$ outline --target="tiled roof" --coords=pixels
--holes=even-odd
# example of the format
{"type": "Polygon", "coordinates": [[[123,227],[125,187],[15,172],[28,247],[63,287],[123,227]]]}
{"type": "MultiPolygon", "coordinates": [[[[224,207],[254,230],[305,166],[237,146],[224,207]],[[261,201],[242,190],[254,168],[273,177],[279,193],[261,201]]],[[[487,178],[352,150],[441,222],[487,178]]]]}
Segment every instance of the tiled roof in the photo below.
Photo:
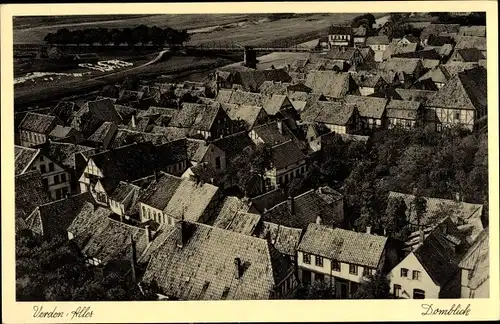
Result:
{"type": "Polygon", "coordinates": [[[379,69],[386,71],[403,72],[410,75],[413,75],[417,69],[422,63],[421,59],[415,58],[395,58],[393,57],[379,65],[379,69]]]}
{"type": "MultiPolygon", "coordinates": [[[[153,133],[146,132],[142,132],[134,131],[126,129],[119,129],[116,133],[112,142],[111,142],[110,148],[116,148],[133,143],[143,143],[150,142],[155,145],[160,145],[168,142],[169,140],[163,133],[151,132],[153,133]]],[[[154,127],[159,127],[158,125],[154,127]]]]}
{"type": "Polygon", "coordinates": [[[471,36],[482,37],[486,37],[486,26],[460,26],[458,33],[458,36],[471,36]]]}
{"type": "Polygon", "coordinates": [[[50,109],[50,114],[53,115],[57,116],[65,123],[67,123],[70,119],[74,111],[78,108],[75,104],[76,103],[72,102],[60,101],[56,106],[50,109]]]}
{"type": "Polygon", "coordinates": [[[456,50],[457,54],[465,61],[463,62],[480,62],[478,61],[485,58],[481,51],[479,49],[475,48],[466,48],[460,49],[460,48],[456,50]]]}
{"type": "Polygon", "coordinates": [[[412,89],[402,89],[398,88],[396,89],[395,90],[396,94],[400,97],[396,99],[414,101],[420,101],[424,103],[437,92],[433,91],[424,90],[412,89]]]}
{"type": "Polygon", "coordinates": [[[242,151],[248,147],[254,147],[256,146],[245,131],[226,136],[220,139],[214,140],[213,143],[215,145],[226,153],[226,160],[230,160],[234,156],[238,154],[242,151]]]}
{"type": "Polygon", "coordinates": [[[417,47],[418,44],[414,43],[410,44],[405,44],[391,43],[387,48],[383,54],[383,59],[388,59],[397,55],[399,55],[407,53],[412,53],[412,54],[416,51],[417,47]]]}
{"type": "Polygon", "coordinates": [[[190,134],[190,130],[186,128],[175,127],[167,126],[153,126],[153,128],[151,131],[152,134],[159,134],[163,136],[169,141],[185,138],[190,134]]]}
{"type": "Polygon", "coordinates": [[[268,114],[272,116],[277,114],[280,110],[283,105],[288,99],[286,95],[282,95],[274,94],[271,97],[266,100],[263,106],[263,107],[267,114],[268,114]]]}
{"type": "MultiPolygon", "coordinates": [[[[433,219],[433,216],[441,210],[441,208],[445,208],[453,210],[453,214],[449,216],[454,220],[458,218],[458,217],[466,221],[481,218],[483,210],[483,206],[478,204],[473,204],[461,202],[459,203],[453,200],[450,200],[437,198],[423,197],[427,202],[427,210],[420,223],[425,226],[430,225],[429,221],[433,219]]],[[[394,192],[389,192],[389,199],[399,197],[403,198],[407,206],[407,213],[409,216],[410,223],[416,224],[415,214],[411,207],[414,197],[413,195],[394,192]]]]}
{"type": "Polygon", "coordinates": [[[351,117],[355,113],[356,109],[355,105],[350,105],[339,102],[322,101],[318,101],[313,104],[309,107],[301,112],[301,120],[308,122],[315,122],[328,124],[339,125],[343,126],[347,124],[351,117]]]}
{"type": "Polygon", "coordinates": [[[151,106],[146,110],[139,110],[137,114],[137,117],[151,116],[157,114],[170,116],[170,117],[179,109],[172,108],[168,108],[151,106]]]}
{"type": "Polygon", "coordinates": [[[69,226],[68,231],[73,234],[75,243],[79,246],[83,254],[89,257],[98,259],[104,264],[114,260],[130,260],[131,246],[131,236],[135,242],[137,255],[141,255],[147,247],[148,241],[146,230],[114,220],[109,217],[112,213],[110,210],[100,207],[95,210],[93,204],[87,203],[69,226]]]}
{"type": "Polygon", "coordinates": [[[373,268],[377,268],[381,260],[384,256],[383,254],[387,241],[386,237],[365,233],[360,233],[339,228],[333,228],[326,226],[313,223],[308,226],[299,245],[298,250],[304,252],[325,257],[336,261],[365,266],[373,268]]]}
{"type": "Polygon", "coordinates": [[[195,139],[187,139],[186,143],[187,147],[187,156],[190,161],[192,161],[201,162],[205,155],[209,147],[205,140],[195,139]]]}
{"type": "Polygon", "coordinates": [[[438,65],[427,72],[418,79],[419,81],[429,79],[436,83],[446,83],[447,81],[450,77],[444,65],[438,65]]]}
{"type": "Polygon", "coordinates": [[[258,117],[264,108],[260,106],[237,105],[235,104],[221,103],[221,106],[228,115],[230,119],[234,121],[239,120],[245,121],[249,128],[253,126],[257,120],[258,117]]]}
{"type": "Polygon", "coordinates": [[[19,128],[23,130],[34,132],[42,134],[49,134],[55,126],[57,124],[63,125],[63,123],[57,116],[53,116],[36,113],[28,112],[25,116],[20,125],[19,128]]]}
{"type": "Polygon", "coordinates": [[[250,198],[251,203],[251,207],[255,209],[261,213],[270,208],[286,200],[286,197],[283,189],[279,188],[274,189],[266,192],[258,196],[250,198]]]}
{"type": "Polygon", "coordinates": [[[116,125],[112,122],[104,122],[92,135],[88,137],[88,140],[95,143],[103,143],[105,139],[112,130],[117,130],[117,129],[116,125]]]}
{"type": "Polygon", "coordinates": [[[367,46],[372,45],[389,45],[390,43],[389,39],[387,36],[383,35],[381,36],[375,36],[367,37],[366,42],[366,44],[367,46]]]}
{"type": "Polygon", "coordinates": [[[49,134],[50,137],[54,137],[56,138],[63,139],[69,136],[71,132],[77,132],[74,128],[65,126],[57,125],[55,127],[49,134]]]}
{"type": "Polygon", "coordinates": [[[428,39],[430,35],[439,36],[445,34],[455,34],[459,32],[460,26],[459,24],[433,24],[426,26],[422,31],[420,37],[422,39],[428,39]]]}
{"type": "Polygon", "coordinates": [[[122,118],[115,108],[112,101],[108,99],[101,99],[103,100],[90,101],[84,104],[75,115],[72,124],[73,127],[87,136],[90,136],[102,123],[107,121],[115,123],[116,125],[121,124],[122,118]]]}
{"type": "Polygon", "coordinates": [[[386,107],[387,103],[387,99],[381,98],[361,96],[346,95],[345,99],[346,103],[350,104],[355,105],[361,117],[380,119],[383,117],[386,107]]]}
{"type": "Polygon", "coordinates": [[[317,194],[313,189],[293,198],[293,213],[291,212],[288,200],[284,201],[269,209],[262,214],[262,220],[289,227],[305,229],[310,224],[316,222],[319,216],[324,224],[331,226],[337,225],[341,222],[340,215],[336,215],[331,206],[317,194]]]}
{"type": "Polygon", "coordinates": [[[313,93],[322,94],[327,97],[338,98],[343,98],[347,93],[350,89],[352,78],[349,73],[338,73],[331,71],[313,71],[308,73],[305,85],[313,89],[313,93]]]}
{"type": "Polygon", "coordinates": [[[249,208],[248,204],[236,197],[232,196],[227,196],[224,200],[220,209],[218,216],[214,222],[214,226],[221,228],[227,228],[230,224],[233,219],[238,212],[248,212],[249,208]]]}
{"type": "Polygon", "coordinates": [[[460,264],[459,262],[459,267],[463,269],[473,270],[475,267],[478,261],[483,254],[488,254],[489,250],[489,229],[484,229],[479,235],[471,246],[461,259],[460,264]]]}
{"type": "Polygon", "coordinates": [[[15,211],[16,217],[26,218],[36,207],[51,201],[50,197],[43,185],[41,175],[38,171],[31,171],[20,175],[15,175],[15,211]]]}
{"type": "Polygon", "coordinates": [[[141,188],[133,184],[121,181],[113,192],[109,195],[109,199],[122,203],[128,195],[129,196],[132,192],[141,190],[139,189],[141,188]]]}
{"type": "Polygon", "coordinates": [[[466,70],[472,69],[478,66],[477,62],[448,62],[447,64],[441,65],[450,77],[452,77],[456,75],[460,72],[462,72],[466,70]]]}
{"type": "Polygon", "coordinates": [[[270,240],[276,249],[282,254],[290,256],[295,257],[297,248],[299,244],[302,231],[301,229],[288,227],[268,222],[262,222],[262,226],[261,226],[257,236],[261,238],[270,240]]]}
{"type": "Polygon", "coordinates": [[[29,148],[21,146],[15,145],[14,156],[15,154],[15,174],[18,175],[30,170],[26,169],[31,165],[33,161],[38,155],[40,151],[39,149],[29,148]]]}
{"type": "Polygon", "coordinates": [[[151,184],[140,197],[139,201],[149,206],[153,207],[157,209],[162,210],[167,206],[172,197],[179,186],[182,180],[181,178],[168,174],[162,172],[161,177],[151,184]]]}
{"type": "Polygon", "coordinates": [[[442,287],[458,272],[457,258],[451,244],[446,241],[442,236],[438,235],[433,230],[425,239],[422,245],[421,245],[413,252],[416,257],[434,282],[438,285],[442,287]]]}
{"type": "Polygon", "coordinates": [[[41,151],[42,154],[50,159],[59,165],[59,166],[71,169],[76,169],[75,160],[75,154],[84,152],[88,154],[96,154],[96,149],[86,146],[67,143],[52,142],[48,142],[41,145],[37,146],[41,151]]]}
{"type": "Polygon", "coordinates": [[[355,49],[357,48],[351,47],[332,46],[332,48],[327,52],[326,57],[330,59],[337,60],[347,61],[352,59],[357,51],[359,50],[355,49]]]}
{"type": "Polygon", "coordinates": [[[131,119],[131,116],[138,114],[143,111],[132,107],[114,104],[115,109],[118,113],[122,119],[123,121],[127,121],[131,119]]]}
{"type": "Polygon", "coordinates": [[[333,25],[329,27],[328,34],[331,35],[336,35],[334,34],[341,35],[351,35],[353,31],[352,27],[351,26],[343,25],[333,25]]]}
{"type": "Polygon", "coordinates": [[[384,83],[386,82],[382,79],[380,75],[355,75],[354,78],[358,85],[358,86],[363,87],[368,87],[373,88],[378,84],[381,79],[384,83]]]}
{"type": "Polygon", "coordinates": [[[233,214],[233,216],[229,219],[220,219],[219,216],[213,226],[235,232],[246,235],[253,235],[259,223],[261,216],[257,214],[248,213],[239,211],[233,214]]]}
{"type": "Polygon", "coordinates": [[[482,51],[486,51],[487,49],[486,37],[463,36],[462,36],[458,37],[455,47],[456,49],[475,48],[476,48],[482,51]]]}
{"type": "Polygon", "coordinates": [[[316,192],[326,203],[331,204],[335,203],[338,201],[343,199],[343,195],[341,194],[335,190],[327,186],[322,186],[324,187],[319,187],[316,191],[316,192]]]}
{"type": "Polygon", "coordinates": [[[26,220],[27,226],[35,233],[44,237],[49,237],[58,234],[66,234],[68,228],[73,220],[84,206],[91,198],[90,193],[83,193],[56,201],[44,204],[37,207],[26,220]]]}
{"type": "Polygon", "coordinates": [[[266,240],[200,224],[193,224],[187,223],[185,232],[186,242],[182,248],[177,248],[176,239],[180,230],[176,229],[173,233],[166,238],[164,244],[153,254],[145,272],[143,280],[146,284],[156,283],[163,294],[183,300],[252,300],[269,299],[274,286],[278,284],[291,270],[293,266],[284,256],[274,252],[266,240]],[[240,258],[242,267],[240,279],[235,279],[235,258],[240,258]]]}
{"type": "Polygon", "coordinates": [[[273,167],[280,170],[296,163],[303,161],[305,161],[306,157],[302,152],[299,146],[297,146],[292,140],[276,145],[271,148],[271,158],[273,167]]]}
{"type": "Polygon", "coordinates": [[[292,140],[296,141],[297,140],[293,134],[282,121],[281,126],[282,131],[279,130],[278,124],[277,120],[269,123],[257,126],[253,128],[253,132],[266,144],[275,145],[284,143],[288,141],[292,140]]]}
{"type": "Polygon", "coordinates": [[[427,101],[428,106],[460,109],[481,110],[485,110],[487,104],[486,89],[487,91],[486,78],[486,69],[479,67],[461,72],[449,80],[436,94],[427,101]]]}
{"type": "Polygon", "coordinates": [[[244,90],[249,91],[257,91],[264,81],[275,81],[290,82],[291,78],[289,74],[283,69],[271,69],[269,70],[263,70],[241,71],[236,71],[234,77],[233,82],[242,86],[244,90]]]}
{"type": "Polygon", "coordinates": [[[387,118],[399,118],[403,119],[416,120],[418,116],[418,110],[421,106],[421,103],[417,101],[392,100],[390,100],[387,106],[387,118]]]}
{"type": "Polygon", "coordinates": [[[172,165],[184,161],[188,160],[187,151],[187,143],[186,139],[178,139],[180,140],[171,141],[157,146],[158,156],[159,159],[163,165],[172,165]]]}
{"type": "MultiPolygon", "coordinates": [[[[440,61],[441,57],[438,52],[434,49],[423,49],[425,50],[414,51],[416,50],[411,51],[396,53],[392,56],[394,57],[401,58],[419,58],[425,60],[436,60],[440,61]]],[[[417,44],[412,44],[415,45],[417,44]]]]}
{"type": "Polygon", "coordinates": [[[190,128],[198,130],[204,130],[209,131],[218,113],[220,108],[210,105],[206,105],[190,103],[183,103],[182,108],[174,113],[170,122],[169,126],[186,128],[190,128]]]}
{"type": "Polygon", "coordinates": [[[290,84],[291,83],[276,82],[270,81],[266,81],[262,83],[262,84],[259,88],[259,92],[264,95],[266,96],[270,96],[274,94],[282,95],[286,95],[287,93],[287,88],[290,84]]]}

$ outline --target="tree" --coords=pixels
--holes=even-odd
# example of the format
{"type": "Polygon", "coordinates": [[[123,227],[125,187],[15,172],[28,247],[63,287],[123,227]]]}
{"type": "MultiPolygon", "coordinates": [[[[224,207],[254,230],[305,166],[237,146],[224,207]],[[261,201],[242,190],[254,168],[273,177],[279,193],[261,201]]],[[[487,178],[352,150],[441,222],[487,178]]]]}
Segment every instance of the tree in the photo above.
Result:
{"type": "Polygon", "coordinates": [[[121,86],[121,89],[126,90],[136,90],[139,85],[139,80],[136,76],[132,76],[130,75],[126,77],[121,86]]]}
{"type": "Polygon", "coordinates": [[[382,219],[382,223],[387,235],[394,238],[402,241],[406,241],[410,233],[408,225],[407,214],[406,216],[407,207],[404,199],[400,197],[389,199],[386,211],[382,219]]]}
{"type": "Polygon", "coordinates": [[[417,191],[412,202],[412,205],[415,216],[415,220],[416,224],[415,224],[419,229],[426,224],[423,224],[425,214],[427,210],[427,202],[425,198],[421,196],[420,191],[417,190],[417,191]]]}
{"type": "Polygon", "coordinates": [[[107,84],[109,85],[104,86],[102,90],[101,91],[101,96],[105,97],[114,98],[118,98],[119,94],[117,87],[111,84],[107,84]]]}
{"type": "Polygon", "coordinates": [[[356,292],[353,296],[354,299],[391,299],[390,290],[390,283],[389,279],[385,275],[380,272],[376,272],[375,276],[371,274],[368,277],[363,279],[360,284],[356,292]]]}
{"type": "Polygon", "coordinates": [[[312,285],[308,285],[300,284],[295,293],[295,299],[315,299],[317,300],[321,299],[335,299],[336,297],[334,288],[331,284],[324,281],[316,281],[311,284],[312,285]]]}
{"type": "Polygon", "coordinates": [[[360,26],[363,26],[369,30],[370,30],[375,23],[376,23],[376,19],[375,18],[372,14],[368,13],[355,17],[352,21],[351,25],[354,29],[360,26]]]}

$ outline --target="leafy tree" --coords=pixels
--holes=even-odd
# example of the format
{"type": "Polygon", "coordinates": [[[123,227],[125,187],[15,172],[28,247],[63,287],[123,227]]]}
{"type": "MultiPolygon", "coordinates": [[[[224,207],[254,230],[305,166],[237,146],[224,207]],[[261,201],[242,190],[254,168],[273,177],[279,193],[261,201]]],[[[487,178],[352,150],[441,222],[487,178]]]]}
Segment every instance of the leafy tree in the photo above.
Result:
{"type": "Polygon", "coordinates": [[[407,214],[406,216],[407,207],[405,201],[400,197],[389,199],[386,211],[382,220],[383,226],[385,230],[387,235],[394,238],[402,241],[406,241],[410,233],[408,225],[407,214]]]}
{"type": "Polygon", "coordinates": [[[412,205],[415,216],[416,225],[420,228],[420,227],[425,225],[424,223],[423,225],[424,216],[427,210],[427,202],[425,198],[421,196],[420,192],[418,191],[417,191],[412,202],[412,205]]]}
{"type": "Polygon", "coordinates": [[[389,279],[385,275],[377,271],[375,275],[370,275],[361,282],[356,292],[353,297],[355,299],[391,299],[390,290],[390,283],[389,279]]]}
{"type": "Polygon", "coordinates": [[[316,281],[311,284],[312,285],[308,285],[300,284],[295,293],[295,299],[314,299],[318,300],[323,299],[335,299],[336,297],[334,287],[329,282],[321,281],[316,281]]]}
{"type": "Polygon", "coordinates": [[[368,13],[367,14],[361,15],[354,18],[351,24],[353,28],[356,28],[360,26],[363,26],[369,30],[376,22],[376,20],[374,16],[372,14],[368,13]]]}

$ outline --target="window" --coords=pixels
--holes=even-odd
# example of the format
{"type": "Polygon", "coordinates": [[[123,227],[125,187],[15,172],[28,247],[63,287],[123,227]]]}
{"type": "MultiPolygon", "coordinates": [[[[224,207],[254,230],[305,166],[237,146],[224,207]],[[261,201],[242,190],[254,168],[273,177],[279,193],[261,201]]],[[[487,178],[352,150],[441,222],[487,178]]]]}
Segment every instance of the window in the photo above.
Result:
{"type": "Polygon", "coordinates": [[[147,211],[148,219],[151,219],[151,211],[148,209],[147,211]]]}
{"type": "Polygon", "coordinates": [[[319,256],[315,256],[315,265],[321,267],[323,267],[323,258],[319,256]]]}
{"type": "Polygon", "coordinates": [[[144,218],[146,215],[146,211],[144,206],[142,206],[142,214],[144,218]]]}
{"type": "Polygon", "coordinates": [[[65,175],[64,173],[60,175],[61,181],[62,182],[66,182],[66,173],[65,175]]]}
{"type": "Polygon", "coordinates": [[[215,161],[216,167],[216,169],[220,169],[221,167],[221,159],[220,157],[216,157],[215,161]]]}
{"type": "Polygon", "coordinates": [[[352,274],[357,275],[358,273],[358,267],[359,266],[355,265],[350,264],[349,267],[349,273],[352,274]]]}
{"type": "Polygon", "coordinates": [[[455,120],[459,120],[460,118],[460,112],[459,111],[454,113],[454,118],[455,120]]]}
{"type": "Polygon", "coordinates": [[[56,200],[62,199],[61,198],[61,191],[60,189],[56,189],[55,192],[56,196],[56,200]]]}
{"type": "Polygon", "coordinates": [[[323,282],[325,278],[324,275],[325,274],[315,273],[315,280],[318,281],[323,282]]]}
{"type": "Polygon", "coordinates": [[[62,188],[62,195],[64,199],[68,193],[69,192],[67,187],[63,187],[65,188],[62,188]]]}
{"type": "Polygon", "coordinates": [[[46,173],[46,167],[43,163],[41,166],[40,164],[40,172],[43,173],[41,174],[46,173]]]}
{"type": "Polygon", "coordinates": [[[363,275],[364,277],[368,277],[371,273],[371,270],[369,268],[365,267],[363,267],[363,275]]]}
{"type": "Polygon", "coordinates": [[[312,279],[312,273],[310,271],[304,270],[302,272],[302,280],[305,284],[309,284],[312,280],[311,277],[312,279]]]}
{"type": "Polygon", "coordinates": [[[414,289],[413,292],[413,299],[425,299],[425,291],[418,289],[414,289]]]}
{"type": "Polygon", "coordinates": [[[42,182],[45,188],[46,187],[47,189],[48,185],[48,180],[49,179],[45,178],[41,180],[43,181],[42,182]]]}
{"type": "Polygon", "coordinates": [[[395,284],[394,285],[393,289],[394,291],[394,297],[400,297],[401,291],[401,285],[395,284]]]}
{"type": "Polygon", "coordinates": [[[310,254],[306,253],[303,253],[303,263],[308,264],[312,263],[311,262],[311,258],[310,254]]]}
{"type": "Polygon", "coordinates": [[[44,159],[44,158],[41,154],[40,157],[40,161],[42,161],[43,163],[44,159]]]}
{"type": "Polygon", "coordinates": [[[50,162],[49,165],[49,172],[55,171],[54,170],[54,163],[50,162]]]}
{"type": "Polygon", "coordinates": [[[332,260],[331,263],[331,267],[332,271],[340,271],[341,269],[340,262],[336,261],[337,260],[332,260]]]}
{"type": "Polygon", "coordinates": [[[415,280],[420,280],[420,271],[414,270],[412,273],[412,279],[415,280]]]}
{"type": "Polygon", "coordinates": [[[59,175],[55,175],[53,178],[53,180],[54,184],[58,184],[59,182],[59,175]]]}
{"type": "Polygon", "coordinates": [[[408,269],[405,268],[401,268],[400,276],[403,277],[408,277],[408,269]]]}

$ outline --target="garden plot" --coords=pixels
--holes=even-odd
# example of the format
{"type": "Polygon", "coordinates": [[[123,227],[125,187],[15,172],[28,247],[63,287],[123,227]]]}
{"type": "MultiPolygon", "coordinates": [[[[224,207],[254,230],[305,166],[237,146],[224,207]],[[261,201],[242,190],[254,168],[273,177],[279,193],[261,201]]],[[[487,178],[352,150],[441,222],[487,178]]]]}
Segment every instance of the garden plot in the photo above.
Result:
{"type": "Polygon", "coordinates": [[[32,83],[45,82],[50,82],[54,81],[59,80],[64,77],[82,77],[90,74],[90,72],[78,73],[66,73],[44,72],[32,72],[22,76],[14,79],[14,84],[22,84],[28,81],[32,83]]]}

